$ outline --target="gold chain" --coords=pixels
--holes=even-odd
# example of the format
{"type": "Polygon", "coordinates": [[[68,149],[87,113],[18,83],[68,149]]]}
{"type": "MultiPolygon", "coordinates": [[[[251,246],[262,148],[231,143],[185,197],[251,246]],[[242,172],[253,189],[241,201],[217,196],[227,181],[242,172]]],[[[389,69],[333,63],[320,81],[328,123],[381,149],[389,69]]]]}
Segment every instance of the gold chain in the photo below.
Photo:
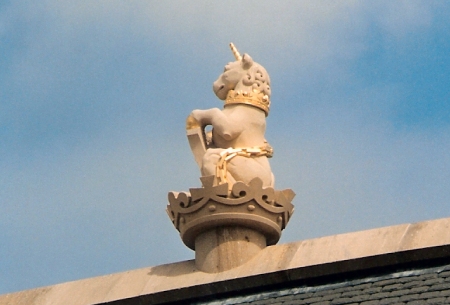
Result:
{"type": "Polygon", "coordinates": [[[270,157],[273,152],[270,148],[264,147],[252,147],[248,148],[229,148],[225,150],[220,153],[220,158],[216,166],[216,177],[218,181],[218,184],[223,184],[227,182],[227,163],[233,158],[237,156],[241,156],[249,158],[254,157],[266,156],[270,157]]]}

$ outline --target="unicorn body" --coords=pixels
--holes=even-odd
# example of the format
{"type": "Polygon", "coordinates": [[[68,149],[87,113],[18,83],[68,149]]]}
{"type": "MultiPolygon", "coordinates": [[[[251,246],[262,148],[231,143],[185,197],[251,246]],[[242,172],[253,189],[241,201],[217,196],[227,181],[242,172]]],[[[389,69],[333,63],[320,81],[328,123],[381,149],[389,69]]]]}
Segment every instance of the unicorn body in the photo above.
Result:
{"type": "Polygon", "coordinates": [[[224,71],[213,84],[213,90],[218,98],[225,101],[224,109],[215,108],[204,110],[193,110],[190,116],[203,130],[208,125],[212,125],[212,134],[201,162],[201,176],[215,176],[214,185],[227,182],[231,185],[238,181],[249,183],[253,178],[258,177],[263,181],[263,186],[273,186],[274,180],[268,159],[272,152],[265,139],[266,119],[269,110],[270,84],[269,76],[264,68],[253,60],[249,55],[245,54],[241,57],[232,45],[237,60],[226,65],[224,71]]]}

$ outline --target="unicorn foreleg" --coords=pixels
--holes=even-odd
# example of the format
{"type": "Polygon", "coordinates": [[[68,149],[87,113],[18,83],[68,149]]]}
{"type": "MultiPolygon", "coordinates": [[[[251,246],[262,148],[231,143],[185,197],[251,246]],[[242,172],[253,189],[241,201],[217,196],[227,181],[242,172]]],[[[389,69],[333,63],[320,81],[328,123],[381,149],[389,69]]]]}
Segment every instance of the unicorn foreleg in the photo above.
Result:
{"type": "Polygon", "coordinates": [[[238,126],[223,113],[224,112],[217,108],[212,108],[205,110],[196,110],[192,111],[191,116],[204,128],[209,125],[213,127],[216,133],[220,135],[225,140],[229,141],[237,137],[240,133],[243,130],[238,126]]]}

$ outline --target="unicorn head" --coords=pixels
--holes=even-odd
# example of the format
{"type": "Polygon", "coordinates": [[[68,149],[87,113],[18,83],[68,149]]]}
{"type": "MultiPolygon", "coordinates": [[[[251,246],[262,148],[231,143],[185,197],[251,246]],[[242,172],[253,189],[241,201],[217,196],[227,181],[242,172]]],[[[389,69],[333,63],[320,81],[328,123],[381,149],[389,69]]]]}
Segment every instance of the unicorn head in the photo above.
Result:
{"type": "Polygon", "coordinates": [[[259,64],[253,61],[253,59],[246,53],[241,56],[233,44],[231,42],[230,47],[236,59],[236,61],[228,63],[225,67],[223,72],[213,84],[213,90],[217,97],[222,100],[225,100],[229,91],[233,90],[241,92],[256,93],[262,93],[269,98],[271,93],[269,76],[266,70],[259,64]]]}

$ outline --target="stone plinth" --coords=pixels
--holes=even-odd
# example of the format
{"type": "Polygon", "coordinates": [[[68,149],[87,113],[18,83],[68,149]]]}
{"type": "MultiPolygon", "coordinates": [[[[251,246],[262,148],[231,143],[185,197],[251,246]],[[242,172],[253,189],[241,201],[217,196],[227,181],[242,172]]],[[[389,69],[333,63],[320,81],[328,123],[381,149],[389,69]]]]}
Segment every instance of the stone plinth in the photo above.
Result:
{"type": "Polygon", "coordinates": [[[196,251],[196,264],[199,269],[206,272],[221,272],[239,266],[247,261],[268,245],[272,245],[277,243],[294,210],[291,201],[295,195],[291,189],[277,191],[270,187],[262,187],[262,181],[258,178],[253,179],[248,185],[238,181],[232,186],[230,191],[227,183],[213,186],[214,177],[202,177],[203,188],[190,189],[190,193],[184,192],[170,192],[167,212],[175,227],[180,232],[181,238],[186,246],[196,251]]]}

